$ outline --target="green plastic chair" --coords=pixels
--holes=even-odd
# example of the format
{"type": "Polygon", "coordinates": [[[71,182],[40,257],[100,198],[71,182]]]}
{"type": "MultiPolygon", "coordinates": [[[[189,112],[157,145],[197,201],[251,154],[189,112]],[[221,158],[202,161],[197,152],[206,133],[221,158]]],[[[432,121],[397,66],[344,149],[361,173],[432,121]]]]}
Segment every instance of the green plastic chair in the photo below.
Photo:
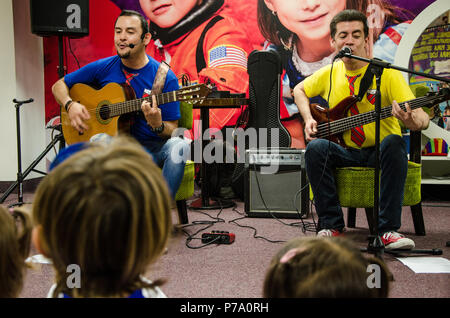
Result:
{"type": "MultiPolygon", "coordinates": [[[[194,192],[194,179],[195,171],[194,162],[189,159],[186,163],[184,174],[181,184],[175,196],[179,220],[180,224],[188,224],[187,204],[186,200],[193,196],[194,192]]],[[[193,110],[192,104],[184,102],[180,102],[180,108],[181,116],[178,122],[178,126],[188,129],[192,129],[193,117],[192,108],[193,110]]]]}
{"type": "MultiPolygon", "coordinates": [[[[360,167],[348,167],[344,168],[337,168],[335,172],[335,176],[340,203],[342,207],[348,207],[347,226],[352,229],[356,224],[356,208],[365,208],[366,215],[370,230],[372,230],[373,220],[374,186],[374,168],[360,167]]],[[[411,206],[411,211],[416,235],[425,235],[425,230],[421,206],[421,165],[417,163],[408,161],[408,171],[405,186],[403,202],[403,206],[411,206]]]]}
{"type": "MultiPolygon", "coordinates": [[[[374,168],[366,167],[346,167],[335,169],[335,176],[336,186],[341,207],[345,207],[348,209],[347,220],[347,227],[352,228],[356,227],[356,212],[357,208],[364,208],[369,226],[370,231],[372,232],[373,218],[374,188],[374,168]]],[[[426,235],[422,212],[421,203],[421,164],[409,161],[403,201],[403,206],[410,206],[416,235],[426,235]]],[[[313,199],[313,194],[310,190],[310,198],[313,199]]]]}

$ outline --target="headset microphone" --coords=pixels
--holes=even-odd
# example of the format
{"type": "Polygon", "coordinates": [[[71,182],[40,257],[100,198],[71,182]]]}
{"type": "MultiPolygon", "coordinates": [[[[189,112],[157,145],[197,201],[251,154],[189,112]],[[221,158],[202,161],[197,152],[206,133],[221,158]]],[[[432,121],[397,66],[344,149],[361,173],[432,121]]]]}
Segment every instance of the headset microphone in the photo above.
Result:
{"type": "MultiPolygon", "coordinates": [[[[128,46],[132,49],[137,45],[130,43],[128,46]]],[[[144,40],[146,32],[145,34],[144,32],[141,36],[141,42],[144,40]]]]}

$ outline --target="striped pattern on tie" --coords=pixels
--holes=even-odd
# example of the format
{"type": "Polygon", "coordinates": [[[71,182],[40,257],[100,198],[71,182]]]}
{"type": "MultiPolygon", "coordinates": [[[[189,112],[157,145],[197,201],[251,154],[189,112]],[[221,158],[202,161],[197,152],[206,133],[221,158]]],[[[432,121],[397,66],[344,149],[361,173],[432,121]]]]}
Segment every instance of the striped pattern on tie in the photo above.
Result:
{"type": "Polygon", "coordinates": [[[373,105],[375,104],[375,94],[372,94],[368,92],[367,94],[367,98],[369,102],[373,105]]]}
{"type": "MultiPolygon", "coordinates": [[[[359,126],[351,129],[351,139],[354,143],[360,147],[364,143],[365,139],[365,135],[364,131],[363,126],[359,126]]],[[[354,76],[346,76],[349,83],[350,95],[355,95],[354,86],[354,84],[357,78],[361,76],[361,74],[354,76]]],[[[359,114],[359,112],[356,103],[355,103],[349,109],[352,116],[355,115],[359,114]]]]}

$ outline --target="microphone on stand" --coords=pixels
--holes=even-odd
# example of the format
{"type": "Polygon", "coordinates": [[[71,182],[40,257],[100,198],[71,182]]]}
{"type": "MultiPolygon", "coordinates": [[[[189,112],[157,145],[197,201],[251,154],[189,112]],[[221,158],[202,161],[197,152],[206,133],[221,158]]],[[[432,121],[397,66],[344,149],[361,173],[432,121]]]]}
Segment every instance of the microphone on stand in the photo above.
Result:
{"type": "Polygon", "coordinates": [[[344,46],[336,55],[333,60],[335,60],[335,59],[344,57],[348,54],[352,54],[352,51],[350,47],[346,46],[344,46]]]}

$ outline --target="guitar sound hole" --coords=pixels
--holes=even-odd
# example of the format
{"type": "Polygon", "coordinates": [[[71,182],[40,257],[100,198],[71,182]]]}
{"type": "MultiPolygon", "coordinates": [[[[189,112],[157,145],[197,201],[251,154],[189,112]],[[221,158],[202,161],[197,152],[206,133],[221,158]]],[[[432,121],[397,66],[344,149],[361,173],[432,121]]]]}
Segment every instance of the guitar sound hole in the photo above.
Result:
{"type": "Polygon", "coordinates": [[[99,113],[100,117],[102,120],[106,120],[110,118],[110,107],[108,105],[104,105],[100,107],[99,113]]]}

